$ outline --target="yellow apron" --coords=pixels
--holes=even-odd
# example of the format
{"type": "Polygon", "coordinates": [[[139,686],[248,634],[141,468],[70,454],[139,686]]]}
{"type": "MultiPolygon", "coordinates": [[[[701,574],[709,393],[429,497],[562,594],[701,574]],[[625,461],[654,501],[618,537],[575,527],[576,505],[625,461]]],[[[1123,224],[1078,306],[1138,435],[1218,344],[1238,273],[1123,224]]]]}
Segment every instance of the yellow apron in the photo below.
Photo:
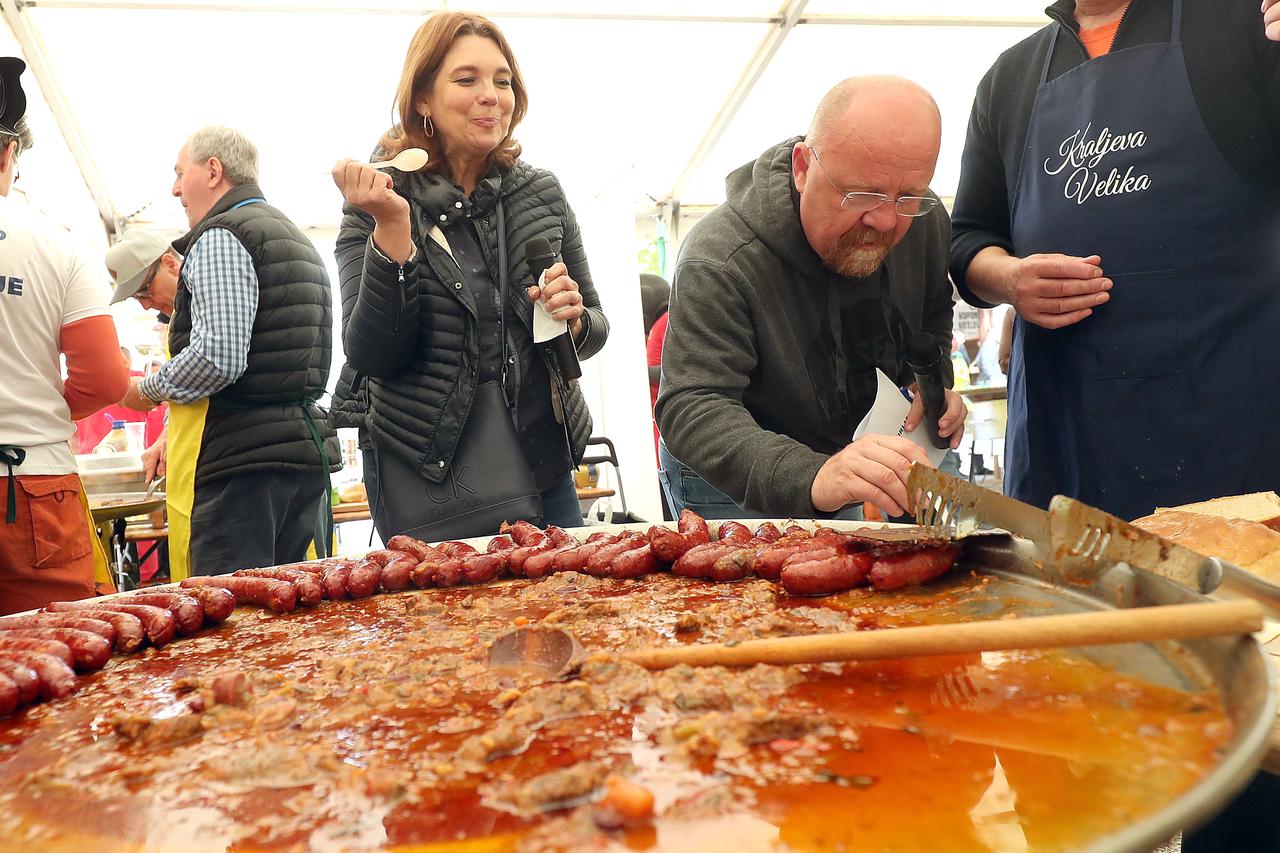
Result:
{"type": "Polygon", "coordinates": [[[110,594],[116,592],[115,583],[111,573],[110,566],[102,539],[96,534],[97,524],[93,518],[84,487],[82,482],[79,489],[79,499],[87,519],[93,555],[93,574],[96,591],[101,595],[110,594]]]}
{"type": "Polygon", "coordinates": [[[196,466],[203,440],[205,421],[209,403],[207,398],[188,404],[169,402],[168,444],[166,454],[166,503],[169,533],[168,539],[170,576],[174,582],[190,577],[190,545],[196,466]]]}

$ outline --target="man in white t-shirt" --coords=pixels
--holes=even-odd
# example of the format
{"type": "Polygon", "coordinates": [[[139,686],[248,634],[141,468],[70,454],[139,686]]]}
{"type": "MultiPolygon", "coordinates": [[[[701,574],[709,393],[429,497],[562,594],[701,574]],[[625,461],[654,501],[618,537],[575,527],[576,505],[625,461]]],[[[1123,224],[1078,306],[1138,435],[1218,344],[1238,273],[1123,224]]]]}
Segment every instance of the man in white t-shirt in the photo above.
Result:
{"type": "Polygon", "coordinates": [[[32,609],[54,600],[85,598],[94,593],[91,523],[68,439],[75,433],[74,422],[121,398],[128,388],[128,371],[120,357],[116,329],[107,308],[108,289],[98,266],[77,253],[68,234],[19,198],[10,196],[20,153],[31,146],[31,135],[23,118],[26,102],[19,80],[26,64],[14,57],[0,57],[0,361],[6,372],[0,387],[0,614],[32,609]],[[62,375],[60,356],[66,359],[66,380],[62,375]]]}

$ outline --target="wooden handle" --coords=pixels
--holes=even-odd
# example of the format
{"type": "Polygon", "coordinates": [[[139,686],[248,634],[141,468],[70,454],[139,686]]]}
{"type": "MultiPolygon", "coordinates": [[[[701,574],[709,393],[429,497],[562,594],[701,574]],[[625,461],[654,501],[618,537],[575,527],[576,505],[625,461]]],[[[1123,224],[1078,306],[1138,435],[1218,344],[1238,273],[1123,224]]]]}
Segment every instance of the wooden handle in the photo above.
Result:
{"type": "Polygon", "coordinates": [[[683,664],[694,666],[747,666],[760,663],[783,664],[955,654],[1016,649],[1073,647],[1252,633],[1263,628],[1263,607],[1253,600],[1144,607],[1073,614],[814,635],[747,641],[735,645],[711,644],[648,648],[624,653],[623,658],[652,670],[683,664]]]}

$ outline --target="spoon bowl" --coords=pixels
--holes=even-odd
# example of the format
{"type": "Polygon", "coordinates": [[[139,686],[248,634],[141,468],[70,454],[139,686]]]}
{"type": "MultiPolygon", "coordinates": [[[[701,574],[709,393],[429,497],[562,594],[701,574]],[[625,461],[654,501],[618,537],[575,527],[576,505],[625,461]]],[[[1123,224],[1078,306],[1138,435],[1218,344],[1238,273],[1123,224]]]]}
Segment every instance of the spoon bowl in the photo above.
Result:
{"type": "Polygon", "coordinates": [[[408,148],[401,151],[390,160],[374,162],[367,164],[372,168],[378,169],[393,168],[403,172],[410,172],[419,170],[427,164],[430,155],[422,148],[408,148]]]}

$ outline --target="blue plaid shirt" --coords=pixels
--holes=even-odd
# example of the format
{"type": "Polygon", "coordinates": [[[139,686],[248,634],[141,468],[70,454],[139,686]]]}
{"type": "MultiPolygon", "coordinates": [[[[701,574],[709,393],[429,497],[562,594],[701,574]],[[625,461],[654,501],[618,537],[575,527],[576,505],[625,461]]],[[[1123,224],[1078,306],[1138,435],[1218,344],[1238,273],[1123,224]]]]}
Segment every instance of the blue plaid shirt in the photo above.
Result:
{"type": "Polygon", "coordinates": [[[211,396],[236,381],[245,371],[257,306],[259,285],[251,257],[241,243],[226,228],[209,228],[191,247],[181,269],[180,286],[190,291],[191,334],[188,346],[153,375],[142,380],[139,385],[140,392],[150,399],[189,403],[211,396]]]}

